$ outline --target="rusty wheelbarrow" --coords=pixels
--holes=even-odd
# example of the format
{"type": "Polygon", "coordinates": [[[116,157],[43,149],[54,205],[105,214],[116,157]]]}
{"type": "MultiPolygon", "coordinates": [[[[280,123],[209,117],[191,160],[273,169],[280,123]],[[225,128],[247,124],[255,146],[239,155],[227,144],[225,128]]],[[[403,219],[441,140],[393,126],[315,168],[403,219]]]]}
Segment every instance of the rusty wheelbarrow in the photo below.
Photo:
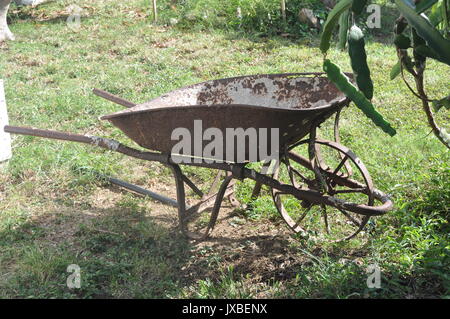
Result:
{"type": "Polygon", "coordinates": [[[233,182],[237,180],[252,179],[255,183],[250,199],[256,199],[260,193],[263,185],[267,186],[277,210],[290,229],[303,236],[338,241],[352,238],[362,231],[371,217],[384,214],[392,209],[393,204],[387,195],[376,189],[364,164],[351,150],[340,144],[339,131],[339,117],[341,110],[351,102],[321,73],[292,73],[280,74],[244,76],[204,82],[173,91],[143,104],[137,105],[106,92],[95,89],[95,94],[127,108],[103,117],[124,132],[129,138],[148,151],[135,149],[106,138],[5,125],[5,132],[91,144],[138,159],[159,162],[171,168],[174,175],[177,192],[177,200],[171,199],[118,180],[110,179],[114,183],[146,195],[178,208],[180,229],[187,237],[197,240],[205,239],[215,226],[223,199],[228,197],[235,203],[233,182]],[[214,169],[219,171],[208,191],[203,191],[180,169],[185,165],[214,169]],[[317,129],[322,123],[335,114],[334,141],[324,140],[317,137],[317,129]],[[205,151],[212,142],[212,134],[204,138],[209,128],[218,135],[228,136],[228,129],[236,134],[215,145],[214,151],[205,156],[205,151]],[[180,147],[180,137],[186,133],[184,142],[195,147],[180,147]],[[185,186],[189,187],[192,192],[186,192],[185,186]],[[192,196],[197,197],[196,203],[192,201],[192,196]],[[262,147],[272,149],[270,153],[262,147]]]}

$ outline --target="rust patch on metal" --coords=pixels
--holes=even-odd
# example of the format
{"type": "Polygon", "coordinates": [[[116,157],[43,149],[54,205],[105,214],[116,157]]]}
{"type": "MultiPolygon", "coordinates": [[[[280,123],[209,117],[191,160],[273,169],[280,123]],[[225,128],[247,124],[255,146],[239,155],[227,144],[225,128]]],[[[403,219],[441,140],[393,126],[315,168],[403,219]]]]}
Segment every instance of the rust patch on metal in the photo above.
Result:
{"type": "Polygon", "coordinates": [[[324,76],[306,76],[302,74],[276,74],[272,75],[258,75],[214,80],[188,86],[168,93],[157,98],[123,111],[102,117],[106,119],[126,113],[131,113],[165,107],[204,105],[244,105],[291,110],[299,110],[330,106],[345,100],[345,96],[324,76]]]}
{"type": "Polygon", "coordinates": [[[227,128],[256,128],[279,129],[280,139],[279,143],[280,147],[294,143],[307,135],[313,122],[319,119],[323,121],[347,103],[348,99],[323,75],[315,74],[311,75],[299,74],[274,74],[272,75],[256,75],[214,80],[196,84],[170,92],[150,101],[113,114],[101,117],[110,121],[128,136],[142,147],[152,150],[169,153],[176,142],[171,139],[171,135],[174,128],[185,128],[192,132],[194,120],[201,119],[204,128],[213,127],[225,132],[227,128]]]}

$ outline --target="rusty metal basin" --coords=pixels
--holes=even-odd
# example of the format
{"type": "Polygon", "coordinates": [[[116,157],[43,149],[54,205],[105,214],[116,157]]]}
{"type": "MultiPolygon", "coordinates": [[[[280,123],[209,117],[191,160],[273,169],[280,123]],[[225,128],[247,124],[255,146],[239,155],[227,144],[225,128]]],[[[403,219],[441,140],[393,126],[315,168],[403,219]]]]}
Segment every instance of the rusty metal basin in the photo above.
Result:
{"type": "MultiPolygon", "coordinates": [[[[178,140],[172,140],[172,134],[175,128],[186,128],[191,134],[193,146],[195,142],[194,121],[201,121],[203,132],[209,128],[216,128],[225,133],[227,129],[243,128],[268,129],[268,134],[262,138],[267,138],[266,143],[270,149],[272,138],[271,129],[279,128],[279,148],[297,142],[308,134],[313,123],[324,121],[335,112],[348,103],[348,99],[321,73],[308,74],[300,73],[255,75],[214,80],[192,85],[173,91],[147,102],[125,110],[101,117],[102,120],[107,120],[120,129],[135,142],[144,148],[169,154],[178,140]]],[[[230,161],[240,162],[255,161],[254,157],[249,157],[248,143],[246,143],[245,158],[235,158],[230,161]]],[[[211,142],[205,139],[202,143],[202,149],[211,142]]],[[[192,150],[192,154],[183,154],[189,156],[199,155],[192,150]]],[[[228,144],[224,143],[224,155],[228,144]]],[[[219,157],[215,160],[227,160],[219,157]]],[[[258,157],[257,161],[265,159],[258,157]]]]}

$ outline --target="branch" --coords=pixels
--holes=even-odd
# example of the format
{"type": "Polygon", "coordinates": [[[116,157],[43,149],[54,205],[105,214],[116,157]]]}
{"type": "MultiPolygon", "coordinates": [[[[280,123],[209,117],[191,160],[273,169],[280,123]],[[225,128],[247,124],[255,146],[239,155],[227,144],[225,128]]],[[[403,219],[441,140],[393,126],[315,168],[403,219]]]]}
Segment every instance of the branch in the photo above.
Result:
{"type": "Polygon", "coordinates": [[[434,118],[433,113],[428,102],[427,96],[424,90],[423,79],[423,74],[418,74],[415,78],[417,90],[421,100],[423,108],[428,120],[428,122],[433,131],[433,132],[440,142],[444,144],[446,147],[450,149],[450,140],[448,136],[445,131],[438,126],[434,118]]]}

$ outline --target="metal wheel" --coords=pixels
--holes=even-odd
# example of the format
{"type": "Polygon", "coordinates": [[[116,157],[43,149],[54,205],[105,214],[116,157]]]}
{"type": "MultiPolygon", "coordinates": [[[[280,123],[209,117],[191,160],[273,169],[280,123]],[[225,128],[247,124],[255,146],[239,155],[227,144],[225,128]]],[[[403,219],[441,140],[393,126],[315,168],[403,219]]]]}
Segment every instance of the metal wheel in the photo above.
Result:
{"type": "MultiPolygon", "coordinates": [[[[299,188],[310,189],[318,191],[325,195],[357,204],[374,205],[374,190],[372,181],[366,168],[359,158],[347,148],[335,142],[320,140],[315,140],[314,144],[307,141],[303,142],[304,147],[309,145],[309,150],[298,150],[310,155],[310,160],[293,151],[288,151],[274,174],[274,178],[283,183],[289,184],[299,188]],[[314,151],[320,149],[320,155],[314,151]]],[[[282,218],[293,231],[309,238],[336,242],[351,239],[361,232],[369,220],[371,216],[364,216],[339,208],[318,204],[313,204],[285,193],[272,189],[273,200],[282,218]]]]}

